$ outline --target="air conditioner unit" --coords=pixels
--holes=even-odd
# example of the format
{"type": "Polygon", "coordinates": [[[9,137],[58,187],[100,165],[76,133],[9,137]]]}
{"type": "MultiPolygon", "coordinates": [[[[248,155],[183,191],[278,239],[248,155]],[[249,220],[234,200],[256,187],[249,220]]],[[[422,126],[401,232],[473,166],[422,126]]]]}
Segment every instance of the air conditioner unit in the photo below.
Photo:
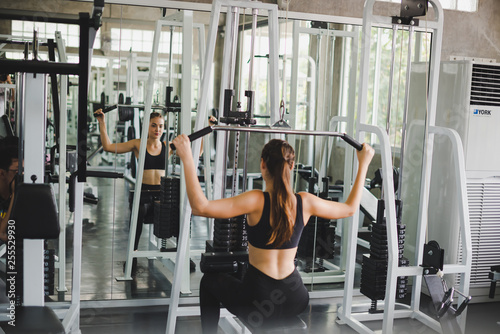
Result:
{"type": "MultiPolygon", "coordinates": [[[[486,299],[491,284],[488,275],[491,266],[500,265],[500,154],[499,150],[500,138],[500,65],[475,63],[471,61],[451,61],[441,63],[437,110],[435,125],[455,129],[461,137],[464,150],[467,180],[469,213],[472,241],[472,266],[470,286],[470,295],[486,299]]],[[[456,222],[455,177],[446,166],[451,146],[445,142],[435,142],[434,149],[429,211],[429,226],[428,235],[429,239],[437,239],[446,256],[445,263],[457,263],[461,255],[458,226],[456,222]]],[[[456,285],[460,277],[453,277],[456,285]]],[[[500,300],[500,296],[498,292],[496,300],[500,300]]]]}

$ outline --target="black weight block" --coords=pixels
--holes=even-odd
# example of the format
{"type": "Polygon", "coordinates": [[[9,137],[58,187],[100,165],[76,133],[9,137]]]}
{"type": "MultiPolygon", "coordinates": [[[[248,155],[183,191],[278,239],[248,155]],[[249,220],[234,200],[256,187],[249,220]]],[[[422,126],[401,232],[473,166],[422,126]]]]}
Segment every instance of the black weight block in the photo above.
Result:
{"type": "Polygon", "coordinates": [[[222,241],[214,239],[214,246],[226,249],[231,249],[231,245],[232,245],[230,241],[222,241]]]}
{"type": "Polygon", "coordinates": [[[370,255],[368,254],[364,254],[363,257],[363,264],[367,264],[377,268],[378,269],[386,269],[387,267],[387,262],[386,260],[382,260],[370,257],[370,255]]]}
{"type": "Polygon", "coordinates": [[[227,223],[221,222],[217,222],[219,223],[214,223],[214,228],[232,230],[241,230],[243,229],[243,225],[238,223],[231,222],[227,223]]]}
{"type": "Polygon", "coordinates": [[[387,229],[387,225],[386,224],[374,223],[371,226],[372,231],[375,230],[380,231],[384,231],[384,233],[387,229]]]}
{"type": "Polygon", "coordinates": [[[214,239],[217,240],[226,241],[230,241],[234,239],[234,236],[231,234],[230,233],[228,234],[214,233],[214,239]]]}
{"type": "Polygon", "coordinates": [[[374,275],[371,273],[367,273],[363,270],[361,276],[361,281],[368,285],[369,286],[378,286],[382,285],[385,286],[387,280],[387,276],[385,275],[374,275]]]}
{"type": "Polygon", "coordinates": [[[200,268],[203,273],[220,272],[232,273],[236,273],[238,269],[238,262],[244,263],[248,262],[248,252],[207,252],[201,254],[200,268]]]}
{"type": "Polygon", "coordinates": [[[363,286],[360,286],[360,292],[364,295],[372,300],[384,300],[385,298],[385,291],[376,291],[367,287],[363,286]]]}
{"type": "Polygon", "coordinates": [[[367,275],[369,275],[375,277],[382,277],[382,276],[386,277],[387,273],[387,271],[386,269],[380,270],[373,270],[367,266],[363,265],[365,266],[362,266],[362,271],[361,269],[362,274],[367,275]]]}

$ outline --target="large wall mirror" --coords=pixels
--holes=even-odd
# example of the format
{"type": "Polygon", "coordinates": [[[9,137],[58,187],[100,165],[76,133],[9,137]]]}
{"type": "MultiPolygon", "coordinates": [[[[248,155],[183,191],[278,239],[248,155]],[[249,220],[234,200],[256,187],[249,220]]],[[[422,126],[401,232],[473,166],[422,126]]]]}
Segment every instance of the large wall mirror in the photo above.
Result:
{"type": "MultiPolygon", "coordinates": [[[[88,113],[89,169],[124,173],[121,179],[89,178],[84,190],[82,272],[81,301],[134,299],[147,299],[152,302],[170,296],[176,249],[176,237],[156,238],[154,224],[143,224],[138,251],[161,251],[165,255],[146,254],[133,261],[131,278],[123,280],[129,248],[130,219],[137,169],[137,158],[131,153],[102,152],[99,125],[92,113],[97,109],[115,104],[131,106],[112,110],[105,114],[106,130],[112,142],[121,142],[141,137],[145,101],[149,79],[153,82],[151,105],[154,111],[164,113],[170,103],[188,105],[188,113],[171,112],[166,120],[165,140],[171,140],[176,133],[191,133],[196,119],[202,74],[205,66],[212,66],[208,107],[214,116],[220,116],[221,83],[223,43],[226,35],[224,14],[220,16],[213,64],[204,64],[210,12],[170,9],[112,4],[105,7],[103,22],[95,42],[90,74],[88,113]],[[191,34],[192,45],[184,45],[184,34],[191,34]],[[187,30],[183,23],[187,14],[192,23],[187,30]],[[189,87],[188,100],[183,100],[183,87],[189,87]],[[150,74],[153,60],[157,71],[150,74]],[[187,58],[184,50],[192,50],[187,58]]],[[[279,78],[279,117],[294,129],[353,133],[356,120],[361,31],[357,24],[311,19],[289,19],[280,16],[279,24],[279,78]]],[[[394,165],[399,166],[405,90],[408,69],[406,65],[408,32],[385,27],[374,29],[375,41],[372,46],[368,122],[388,129],[394,153],[394,165]],[[398,75],[398,86],[388,87],[392,51],[394,72],[398,75]],[[390,94],[391,106],[385,102],[390,94]],[[392,117],[386,117],[390,106],[392,117]]],[[[362,214],[360,221],[313,221],[303,235],[296,262],[309,291],[340,297],[344,287],[345,254],[342,234],[349,224],[360,224],[359,255],[366,251],[368,227],[373,218],[362,214]]],[[[342,141],[310,136],[289,136],[296,152],[295,191],[311,191],[334,200],[344,201],[344,185],[353,165],[353,154],[347,154],[348,146],[342,141]]],[[[241,108],[247,108],[243,92],[250,87],[255,92],[254,115],[257,126],[272,126],[269,90],[269,27],[266,16],[258,16],[252,57],[251,11],[240,11],[235,67],[235,102],[242,101],[241,108]],[[253,69],[251,86],[249,82],[251,64],[253,69]]],[[[419,201],[421,161],[425,116],[425,77],[430,38],[418,31],[412,40],[412,76],[424,84],[411,93],[407,123],[412,137],[403,183],[403,197],[419,201]]],[[[69,63],[77,61],[78,31],[64,24],[11,21],[10,29],[2,38],[32,39],[34,27],[41,41],[54,37],[54,31],[60,31],[69,63]]],[[[200,277],[200,257],[212,237],[209,219],[193,217],[191,229],[189,271],[184,274],[181,292],[187,297],[197,297],[200,277]]],[[[60,254],[61,242],[49,242],[66,266],[55,265],[54,281],[48,294],[48,301],[66,301],[70,299],[73,213],[67,211],[66,220],[65,251],[60,254]]],[[[248,160],[248,179],[237,181],[239,190],[246,181],[246,187],[263,188],[259,172],[260,150],[270,135],[252,135],[248,151],[242,138],[238,160],[248,160]]],[[[67,145],[76,145],[77,80],[70,76],[67,91],[67,145]]],[[[206,137],[200,171],[200,177],[210,199],[215,140],[212,135],[206,137]]],[[[405,207],[408,226],[416,225],[418,205],[405,207]]],[[[14,45],[1,49],[7,58],[23,58],[22,50],[14,45]]],[[[373,178],[381,162],[376,160],[370,170],[369,178],[373,178]]],[[[47,147],[55,146],[54,133],[49,131],[47,147]]],[[[236,161],[233,149],[228,151],[228,165],[236,161]]],[[[380,196],[380,188],[367,186],[374,196],[380,196]]],[[[46,48],[41,46],[40,59],[48,59],[46,48]]],[[[239,143],[233,134],[229,139],[230,148],[239,143]]],[[[377,147],[376,138],[366,137],[366,141],[377,147]]],[[[362,265],[357,263],[358,283],[362,265]]],[[[173,165],[169,168],[174,171],[180,167],[173,165]]]]}

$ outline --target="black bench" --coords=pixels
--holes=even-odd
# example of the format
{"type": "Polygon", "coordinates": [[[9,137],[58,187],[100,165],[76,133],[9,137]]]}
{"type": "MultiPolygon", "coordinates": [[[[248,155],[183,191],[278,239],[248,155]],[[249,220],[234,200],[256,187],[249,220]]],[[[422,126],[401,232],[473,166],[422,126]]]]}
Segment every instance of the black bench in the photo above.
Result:
{"type": "Polygon", "coordinates": [[[246,321],[242,317],[238,317],[239,321],[253,334],[292,334],[307,333],[307,325],[299,316],[294,316],[281,319],[276,321],[270,322],[265,322],[259,326],[255,326],[246,321]]]}
{"type": "MultiPolygon", "coordinates": [[[[54,193],[50,185],[41,183],[22,183],[17,186],[11,215],[11,219],[15,221],[16,238],[23,239],[54,239],[58,238],[60,233],[57,210],[54,193]],[[40,212],[45,213],[40,216],[40,212]],[[26,210],[29,206],[30,210],[26,210]]],[[[18,306],[11,315],[10,309],[7,317],[11,319],[0,324],[0,326],[6,334],[65,334],[65,329],[61,322],[55,313],[50,307],[44,306],[18,306]]],[[[32,178],[33,181],[37,178],[32,178]]]]}
{"type": "Polygon", "coordinates": [[[5,322],[1,324],[1,327],[6,334],[35,334],[33,333],[42,334],[64,334],[65,330],[61,322],[51,308],[46,306],[23,306],[16,308],[15,317],[15,326],[5,322]]]}

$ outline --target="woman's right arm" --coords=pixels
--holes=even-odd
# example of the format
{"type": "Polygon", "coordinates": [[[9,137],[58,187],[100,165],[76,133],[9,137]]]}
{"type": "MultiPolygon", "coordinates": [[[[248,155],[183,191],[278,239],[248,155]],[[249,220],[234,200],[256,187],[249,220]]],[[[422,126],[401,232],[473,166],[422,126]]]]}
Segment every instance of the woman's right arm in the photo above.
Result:
{"type": "Polygon", "coordinates": [[[199,216],[224,219],[239,216],[244,214],[255,215],[263,205],[263,196],[256,190],[248,191],[237,196],[216,200],[209,201],[206,197],[199,182],[192,155],[191,146],[190,141],[186,135],[182,134],[175,138],[172,143],[175,145],[177,154],[182,160],[186,185],[186,190],[193,214],[199,216]]]}
{"type": "Polygon", "coordinates": [[[136,153],[137,147],[136,146],[137,139],[132,140],[122,143],[112,143],[108,135],[104,118],[104,114],[100,108],[94,112],[94,115],[97,119],[99,123],[100,138],[104,151],[118,153],[123,153],[132,152],[136,153]]]}

